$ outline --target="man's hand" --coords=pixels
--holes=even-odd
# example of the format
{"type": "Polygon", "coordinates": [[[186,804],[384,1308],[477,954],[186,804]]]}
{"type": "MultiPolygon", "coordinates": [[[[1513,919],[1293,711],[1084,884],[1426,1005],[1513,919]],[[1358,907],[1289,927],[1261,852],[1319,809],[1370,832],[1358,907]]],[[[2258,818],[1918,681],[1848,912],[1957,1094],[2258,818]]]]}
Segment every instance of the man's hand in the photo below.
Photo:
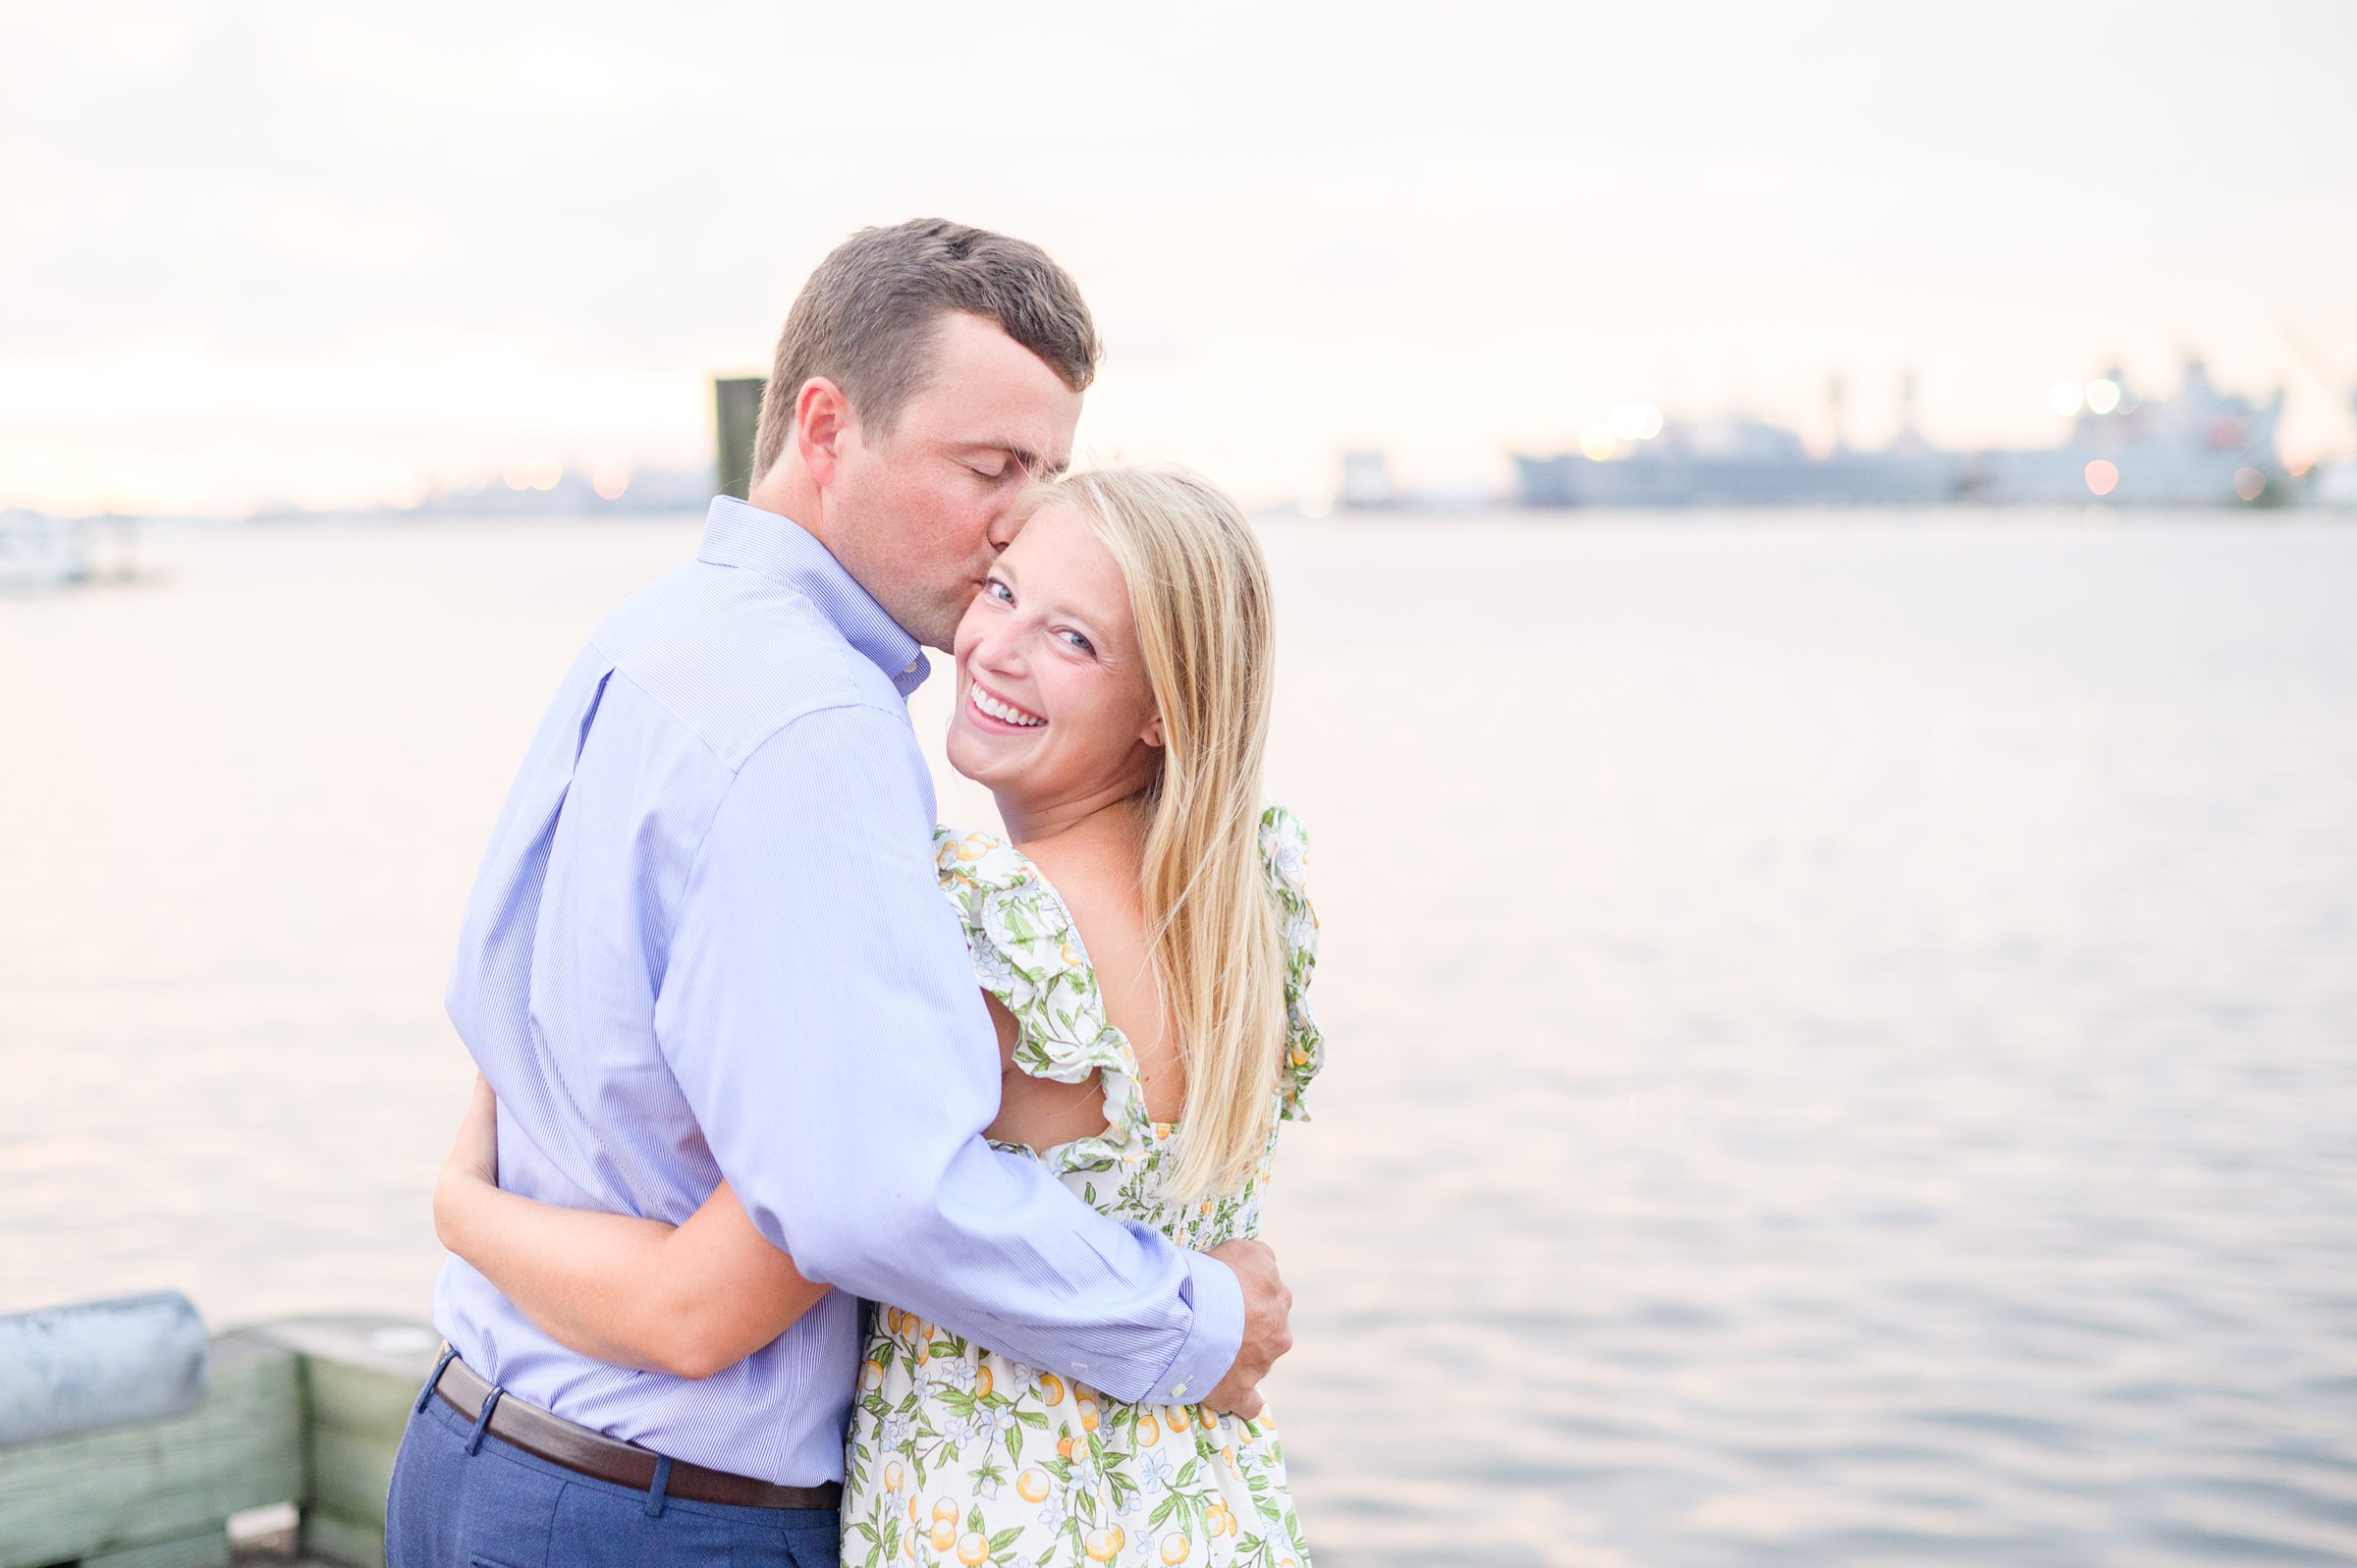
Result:
{"type": "Polygon", "coordinates": [[[1218,1412],[1247,1419],[1257,1418],[1265,1405],[1258,1386],[1278,1359],[1293,1346],[1288,1323],[1293,1294],[1281,1280],[1273,1251],[1258,1241],[1238,1240],[1211,1249],[1207,1255],[1230,1267],[1241,1284],[1245,1319],[1238,1355],[1226,1376],[1202,1402],[1218,1412]]]}

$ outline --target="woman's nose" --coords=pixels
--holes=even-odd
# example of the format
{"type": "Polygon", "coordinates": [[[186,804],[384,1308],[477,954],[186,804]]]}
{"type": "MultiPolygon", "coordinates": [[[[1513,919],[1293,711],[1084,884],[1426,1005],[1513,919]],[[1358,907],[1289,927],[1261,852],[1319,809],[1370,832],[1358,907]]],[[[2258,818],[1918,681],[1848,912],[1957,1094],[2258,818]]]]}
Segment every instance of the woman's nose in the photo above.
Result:
{"type": "Polygon", "coordinates": [[[1020,672],[1021,638],[1012,617],[1001,617],[985,627],[975,642],[971,658],[976,666],[990,671],[1013,674],[1020,672]]]}

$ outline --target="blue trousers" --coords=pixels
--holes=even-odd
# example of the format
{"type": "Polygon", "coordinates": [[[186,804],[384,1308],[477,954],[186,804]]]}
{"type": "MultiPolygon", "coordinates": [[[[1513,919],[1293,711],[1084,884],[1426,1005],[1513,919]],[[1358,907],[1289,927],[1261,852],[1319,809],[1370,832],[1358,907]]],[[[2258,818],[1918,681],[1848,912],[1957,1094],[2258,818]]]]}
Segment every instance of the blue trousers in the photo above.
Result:
{"type": "Polygon", "coordinates": [[[389,1487],[386,1541],[387,1568],[652,1568],[672,1564],[716,1568],[838,1568],[839,1515],[834,1509],[799,1510],[730,1506],[667,1497],[658,1487],[639,1491],[590,1478],[542,1460],[491,1435],[437,1395],[425,1399],[408,1423],[389,1487]]]}

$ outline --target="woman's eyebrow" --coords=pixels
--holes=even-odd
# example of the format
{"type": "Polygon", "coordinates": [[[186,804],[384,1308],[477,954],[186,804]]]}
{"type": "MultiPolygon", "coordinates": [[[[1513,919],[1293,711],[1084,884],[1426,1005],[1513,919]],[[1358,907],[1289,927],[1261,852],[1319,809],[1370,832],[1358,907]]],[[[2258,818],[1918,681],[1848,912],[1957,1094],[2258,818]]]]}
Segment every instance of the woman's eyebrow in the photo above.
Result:
{"type": "Polygon", "coordinates": [[[1074,609],[1061,603],[1051,604],[1047,612],[1047,619],[1072,622],[1076,628],[1088,634],[1092,642],[1102,641],[1099,623],[1087,612],[1074,609]]]}

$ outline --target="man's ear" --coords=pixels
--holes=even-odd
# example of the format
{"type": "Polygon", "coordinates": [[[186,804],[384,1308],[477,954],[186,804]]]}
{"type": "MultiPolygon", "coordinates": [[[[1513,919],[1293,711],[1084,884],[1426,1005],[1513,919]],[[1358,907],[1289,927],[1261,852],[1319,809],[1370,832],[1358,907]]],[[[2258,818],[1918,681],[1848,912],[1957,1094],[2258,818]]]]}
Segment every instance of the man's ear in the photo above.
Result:
{"type": "Polygon", "coordinates": [[[812,377],[804,383],[796,398],[795,437],[805,469],[821,489],[833,486],[846,437],[854,427],[848,399],[837,385],[825,377],[812,377]]]}

